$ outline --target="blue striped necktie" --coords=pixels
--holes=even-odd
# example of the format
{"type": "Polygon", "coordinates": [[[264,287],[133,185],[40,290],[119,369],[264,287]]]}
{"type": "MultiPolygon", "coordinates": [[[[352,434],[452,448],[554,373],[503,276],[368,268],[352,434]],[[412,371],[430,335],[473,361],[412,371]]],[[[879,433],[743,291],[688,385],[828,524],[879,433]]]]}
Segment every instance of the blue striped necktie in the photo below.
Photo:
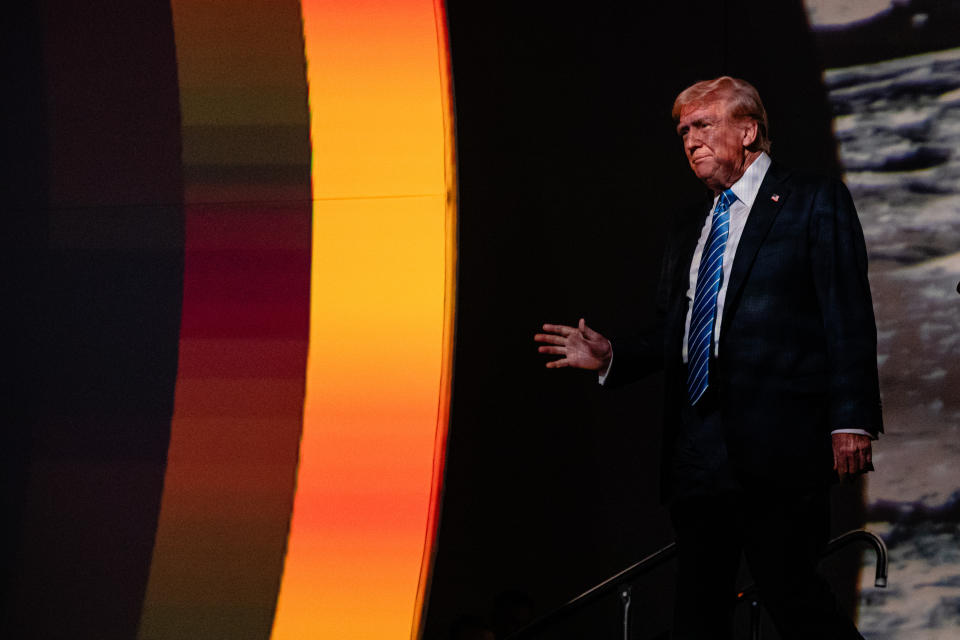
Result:
{"type": "Polygon", "coordinates": [[[714,212],[711,227],[701,259],[699,267],[688,339],[688,398],[692,406],[703,396],[709,384],[709,363],[717,309],[717,300],[723,274],[722,267],[729,227],[729,207],[737,199],[732,190],[728,189],[720,195],[714,212]]]}

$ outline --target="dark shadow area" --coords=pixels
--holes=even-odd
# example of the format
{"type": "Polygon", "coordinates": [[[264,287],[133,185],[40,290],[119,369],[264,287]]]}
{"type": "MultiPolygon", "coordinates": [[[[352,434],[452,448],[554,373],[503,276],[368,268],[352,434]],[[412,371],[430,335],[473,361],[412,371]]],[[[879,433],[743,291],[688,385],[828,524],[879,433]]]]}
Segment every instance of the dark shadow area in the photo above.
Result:
{"type": "Polygon", "coordinates": [[[24,2],[7,9],[4,22],[4,164],[7,169],[1,195],[6,225],[2,252],[6,266],[4,304],[15,328],[7,334],[3,437],[5,534],[14,539],[3,547],[5,584],[3,638],[133,639],[148,574],[163,478],[176,371],[182,271],[183,224],[177,79],[169,2],[146,0],[139,2],[24,2]]]}
{"type": "Polygon", "coordinates": [[[48,154],[44,105],[43,45],[39,11],[34,2],[16,3],[6,10],[0,33],[2,72],[0,84],[7,99],[0,101],[0,124],[3,128],[2,167],[5,179],[0,181],[0,209],[3,215],[4,233],[0,235],[0,257],[5,275],[0,289],[7,317],[3,377],[0,385],[2,420],[0,427],[0,505],[5,523],[0,529],[0,629],[6,629],[13,612],[11,601],[16,585],[15,574],[22,543],[21,527],[28,470],[30,437],[35,427],[35,410],[40,398],[39,369],[35,356],[39,347],[35,323],[41,318],[37,291],[42,279],[42,265],[36,258],[43,254],[46,220],[44,211],[47,189],[46,163],[48,154]]]}

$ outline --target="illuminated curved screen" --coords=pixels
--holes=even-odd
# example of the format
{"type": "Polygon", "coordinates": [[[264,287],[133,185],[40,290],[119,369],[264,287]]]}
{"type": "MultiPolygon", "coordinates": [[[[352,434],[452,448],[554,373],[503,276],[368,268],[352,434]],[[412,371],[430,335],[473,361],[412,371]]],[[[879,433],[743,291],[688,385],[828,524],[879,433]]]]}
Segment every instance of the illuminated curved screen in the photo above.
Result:
{"type": "Polygon", "coordinates": [[[418,634],[432,560],[449,402],[455,265],[453,148],[445,20],[441,3],[427,0],[397,2],[240,0],[229,4],[207,0],[176,0],[172,3],[180,92],[186,227],[182,316],[174,410],[160,517],[138,636],[142,638],[393,638],[418,634]]]}
{"type": "Polygon", "coordinates": [[[289,545],[272,638],[276,640],[312,637],[383,638],[404,637],[417,630],[434,533],[447,413],[452,340],[453,264],[453,183],[445,35],[442,10],[430,0],[397,2],[305,0],[302,5],[310,96],[313,194],[313,247],[310,336],[303,437],[289,545]]]}

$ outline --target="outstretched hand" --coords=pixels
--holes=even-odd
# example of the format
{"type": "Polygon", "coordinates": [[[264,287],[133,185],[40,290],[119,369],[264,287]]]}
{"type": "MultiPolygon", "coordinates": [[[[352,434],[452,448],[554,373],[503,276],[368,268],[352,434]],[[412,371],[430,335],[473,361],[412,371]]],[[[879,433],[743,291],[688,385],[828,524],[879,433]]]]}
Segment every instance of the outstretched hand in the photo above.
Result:
{"type": "Polygon", "coordinates": [[[871,439],[866,435],[847,433],[834,433],[832,437],[834,458],[834,468],[837,472],[841,480],[873,470],[871,439]]]}
{"type": "Polygon", "coordinates": [[[535,334],[534,341],[546,344],[537,348],[540,353],[559,355],[563,357],[545,363],[547,368],[574,367],[594,371],[602,371],[609,365],[612,349],[610,341],[586,325],[582,317],[577,327],[562,325],[544,324],[542,328],[545,333],[535,334]]]}

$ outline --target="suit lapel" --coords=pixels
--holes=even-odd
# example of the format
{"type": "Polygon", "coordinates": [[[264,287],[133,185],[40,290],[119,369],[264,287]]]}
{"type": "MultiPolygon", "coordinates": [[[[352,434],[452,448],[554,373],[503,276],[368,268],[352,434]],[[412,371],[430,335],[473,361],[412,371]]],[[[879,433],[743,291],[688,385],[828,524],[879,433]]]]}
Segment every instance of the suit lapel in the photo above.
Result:
{"type": "Polygon", "coordinates": [[[738,246],[727,285],[722,322],[722,327],[729,326],[729,319],[736,304],[740,290],[752,266],[757,253],[769,231],[777,215],[789,197],[790,191],[783,182],[789,174],[775,163],[770,166],[761,185],[751,209],[738,246]]]}

